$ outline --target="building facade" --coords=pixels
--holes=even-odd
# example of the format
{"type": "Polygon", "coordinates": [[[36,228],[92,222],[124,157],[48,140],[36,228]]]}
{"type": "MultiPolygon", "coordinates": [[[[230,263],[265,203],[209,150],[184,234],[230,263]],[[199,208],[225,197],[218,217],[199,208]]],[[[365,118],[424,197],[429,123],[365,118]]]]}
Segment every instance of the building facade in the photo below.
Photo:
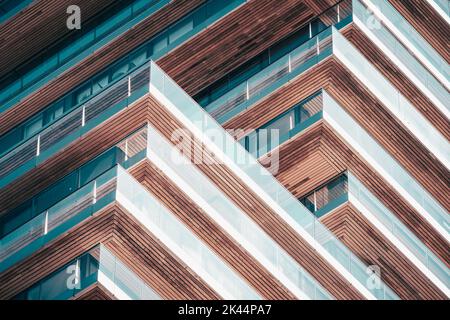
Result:
{"type": "Polygon", "coordinates": [[[450,120],[448,36],[450,32],[448,0],[228,0],[82,0],[35,0],[31,1],[0,1],[0,238],[0,298],[27,300],[76,299],[290,299],[447,300],[450,295],[450,201],[450,120]]]}

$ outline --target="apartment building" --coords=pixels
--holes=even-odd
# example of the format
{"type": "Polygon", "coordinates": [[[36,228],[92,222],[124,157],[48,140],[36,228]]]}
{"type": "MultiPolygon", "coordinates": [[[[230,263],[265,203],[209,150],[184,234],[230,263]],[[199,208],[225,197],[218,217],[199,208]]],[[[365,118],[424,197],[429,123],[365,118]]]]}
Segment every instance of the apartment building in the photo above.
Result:
{"type": "Polygon", "coordinates": [[[450,118],[448,37],[450,33],[449,4],[448,0],[129,0],[39,0],[7,1],[0,1],[0,298],[23,300],[116,299],[169,300],[173,299],[302,300],[447,300],[450,296],[450,201],[450,118]],[[79,19],[79,27],[69,27],[79,19]]]}

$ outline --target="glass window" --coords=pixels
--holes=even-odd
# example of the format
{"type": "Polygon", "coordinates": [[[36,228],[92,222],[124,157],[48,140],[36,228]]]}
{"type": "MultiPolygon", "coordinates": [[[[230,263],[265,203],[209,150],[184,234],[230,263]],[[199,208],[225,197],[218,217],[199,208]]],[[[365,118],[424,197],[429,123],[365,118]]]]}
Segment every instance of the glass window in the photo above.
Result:
{"type": "Polygon", "coordinates": [[[39,213],[44,211],[63,199],[76,190],[78,186],[78,176],[77,172],[73,172],[56,183],[37,196],[35,201],[36,207],[36,211],[39,213]]]}
{"type": "Polygon", "coordinates": [[[158,37],[153,41],[153,54],[157,53],[162,50],[166,48],[168,44],[167,41],[167,37],[166,32],[158,37]]]}
{"type": "Polygon", "coordinates": [[[64,112],[64,104],[65,100],[61,100],[56,103],[50,108],[44,112],[44,125],[46,125],[52,122],[62,116],[64,112]]]}
{"type": "Polygon", "coordinates": [[[210,17],[214,14],[218,12],[222,9],[226,7],[228,5],[228,1],[218,0],[210,0],[206,5],[206,13],[208,17],[210,17]]]}
{"type": "Polygon", "coordinates": [[[114,166],[117,162],[117,148],[114,148],[94,159],[85,165],[80,169],[80,185],[84,185],[90,181],[91,181],[101,174],[114,166]]]}
{"type": "Polygon", "coordinates": [[[136,68],[137,67],[143,64],[147,59],[147,54],[145,46],[144,48],[140,49],[139,52],[138,52],[131,57],[130,62],[130,69],[136,68]]]}
{"type": "Polygon", "coordinates": [[[278,130],[279,132],[279,137],[281,137],[288,133],[293,127],[294,119],[294,114],[293,110],[292,110],[278,119],[275,120],[263,127],[264,129],[268,130],[268,134],[270,135],[271,130],[278,130]]]}
{"type": "Polygon", "coordinates": [[[308,119],[312,116],[310,111],[304,108],[306,107],[303,106],[299,106],[301,107],[296,108],[297,113],[295,121],[295,125],[296,124],[302,123],[308,119]]]}
{"type": "Polygon", "coordinates": [[[67,272],[69,266],[72,265],[76,265],[76,262],[73,263],[63,268],[62,268],[43,281],[41,284],[41,288],[40,299],[43,300],[49,300],[57,298],[61,294],[68,289],[67,282],[71,274],[67,272]]]}
{"type": "Polygon", "coordinates": [[[309,39],[309,26],[305,26],[297,31],[293,34],[282,40],[277,43],[270,48],[270,55],[271,55],[270,59],[271,63],[277,60],[291,51],[309,39]]]}
{"type": "Polygon", "coordinates": [[[254,132],[250,133],[247,138],[249,139],[247,140],[248,146],[248,152],[254,156],[255,158],[258,156],[257,153],[258,143],[257,138],[257,134],[255,130],[254,132]]]}

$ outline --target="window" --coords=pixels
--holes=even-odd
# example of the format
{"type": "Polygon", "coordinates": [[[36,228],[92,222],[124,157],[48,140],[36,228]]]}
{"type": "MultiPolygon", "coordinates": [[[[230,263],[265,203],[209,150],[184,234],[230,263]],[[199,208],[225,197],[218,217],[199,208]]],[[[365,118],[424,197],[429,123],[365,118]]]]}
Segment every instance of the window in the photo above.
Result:
{"type": "Polygon", "coordinates": [[[23,139],[23,130],[21,127],[17,127],[9,132],[1,138],[0,139],[0,155],[4,153],[12,147],[16,145],[18,143],[23,139]]]}
{"type": "Polygon", "coordinates": [[[91,85],[90,83],[77,90],[74,95],[74,105],[77,105],[82,103],[88,99],[91,95],[91,85]]]}
{"type": "Polygon", "coordinates": [[[130,66],[129,64],[130,69],[133,69],[143,64],[147,59],[147,55],[146,48],[142,48],[139,52],[131,57],[130,62],[130,66]]]}
{"type": "Polygon", "coordinates": [[[165,33],[157,37],[153,42],[153,53],[157,53],[162,50],[166,48],[168,44],[167,41],[167,36],[165,33]]]}
{"type": "Polygon", "coordinates": [[[49,109],[44,112],[44,125],[48,124],[52,122],[60,117],[64,114],[64,106],[65,100],[60,100],[53,106],[49,109]]]}
{"type": "Polygon", "coordinates": [[[114,148],[94,159],[80,168],[80,184],[83,185],[94,179],[106,171],[111,168],[117,163],[121,162],[124,158],[124,154],[119,148],[114,148]]]}

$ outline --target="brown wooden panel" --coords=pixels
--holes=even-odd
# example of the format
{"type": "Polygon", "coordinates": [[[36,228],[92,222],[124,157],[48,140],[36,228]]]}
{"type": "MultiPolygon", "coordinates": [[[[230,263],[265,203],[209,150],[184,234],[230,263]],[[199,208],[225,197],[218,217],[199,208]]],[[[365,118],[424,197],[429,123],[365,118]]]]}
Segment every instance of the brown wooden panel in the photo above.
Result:
{"type": "Polygon", "coordinates": [[[168,73],[183,89],[192,96],[208,85],[221,78],[232,70],[264,50],[277,41],[298,29],[314,17],[314,13],[304,4],[304,0],[276,1],[272,0],[251,1],[226,17],[219,23],[212,26],[205,32],[198,36],[192,41],[172,52],[158,62],[162,69],[168,73]]]}
{"type": "Polygon", "coordinates": [[[326,122],[321,121],[321,123],[297,135],[282,146],[280,150],[280,168],[284,169],[276,176],[283,178],[283,183],[288,186],[289,191],[296,195],[301,196],[307,193],[300,183],[299,177],[303,176],[295,171],[303,166],[294,160],[301,159],[301,155],[311,142],[320,134],[320,147],[318,151],[322,156],[321,166],[315,167],[310,174],[318,186],[322,181],[322,171],[338,173],[349,170],[394,214],[423,242],[448,265],[450,260],[450,248],[445,239],[441,236],[389,185],[353,150],[340,138],[326,122]],[[327,162],[329,167],[326,167],[327,162]]]}
{"type": "Polygon", "coordinates": [[[112,208],[106,208],[94,219],[90,219],[80,224],[65,235],[63,235],[51,243],[51,245],[45,247],[0,274],[0,299],[8,299],[26,289],[44,277],[59,269],[63,265],[71,261],[89,250],[99,243],[105,243],[111,239],[114,226],[114,216],[112,208]]]}
{"type": "Polygon", "coordinates": [[[443,58],[450,64],[450,54],[449,49],[448,36],[450,33],[450,27],[446,21],[424,0],[388,0],[408,21],[443,58]]]}
{"type": "Polygon", "coordinates": [[[222,192],[226,195],[242,210],[251,218],[308,272],[327,290],[338,299],[360,299],[364,297],[353,287],[321,256],[287,223],[268,207],[260,197],[246,187],[245,183],[225,166],[210,156],[211,152],[196,139],[192,140],[188,130],[169,114],[151,95],[149,99],[151,105],[149,117],[149,122],[163,134],[169,141],[173,132],[181,129],[180,133],[186,133],[183,137],[184,141],[192,141],[193,154],[202,154],[207,159],[205,163],[197,164],[198,168],[217,185],[222,192]]]}
{"type": "Polygon", "coordinates": [[[332,232],[337,234],[342,242],[348,247],[363,261],[368,265],[375,265],[380,267],[381,275],[382,280],[403,300],[432,299],[446,299],[446,295],[444,294],[423,274],[391,243],[387,239],[383,234],[376,230],[364,216],[351,204],[346,203],[320,219],[332,232]]]}
{"type": "Polygon", "coordinates": [[[75,296],[73,300],[115,300],[115,297],[106,289],[101,285],[96,283],[88,288],[85,289],[81,292],[75,296]]]}
{"type": "Polygon", "coordinates": [[[253,257],[253,256],[238,244],[213,220],[180,189],[150,162],[146,160],[130,171],[135,178],[149,190],[154,195],[162,201],[166,206],[170,210],[204,242],[208,245],[225,261],[249,283],[266,299],[296,299],[296,297],[291,293],[271,274],[258,262],[253,257]]]}
{"type": "Polygon", "coordinates": [[[404,166],[415,179],[448,210],[450,210],[450,191],[448,187],[450,183],[450,172],[431,155],[427,149],[383,106],[381,102],[336,59],[332,57],[320,63],[281,88],[263,99],[247,110],[225,123],[224,127],[228,129],[241,129],[246,132],[254,130],[309,96],[323,88],[333,95],[337,102],[400,163],[404,166]]]}

